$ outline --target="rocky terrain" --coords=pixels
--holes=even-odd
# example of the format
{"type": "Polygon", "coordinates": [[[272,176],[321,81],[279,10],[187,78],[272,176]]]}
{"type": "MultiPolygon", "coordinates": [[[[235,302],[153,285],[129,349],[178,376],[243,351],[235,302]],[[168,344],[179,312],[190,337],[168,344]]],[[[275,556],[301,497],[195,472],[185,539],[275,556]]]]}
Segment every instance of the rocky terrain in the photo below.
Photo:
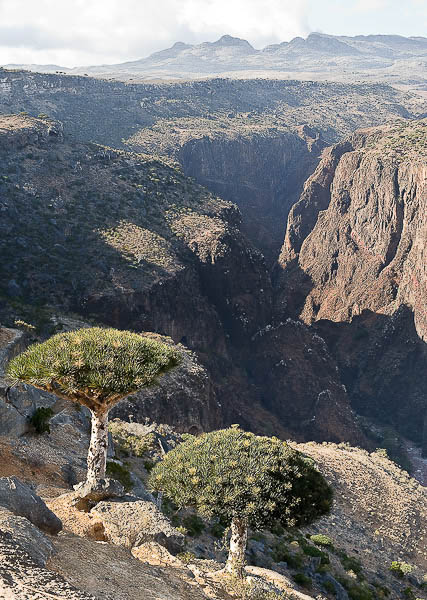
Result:
{"type": "Polygon", "coordinates": [[[359,131],[347,141],[337,145],[326,152],[316,171],[306,183],[300,199],[290,212],[285,240],[279,261],[277,311],[299,317],[307,323],[318,323],[317,330],[329,343],[337,359],[354,407],[359,412],[376,417],[387,414],[387,419],[404,434],[421,441],[423,437],[423,424],[426,414],[425,377],[427,324],[426,319],[426,293],[427,190],[426,186],[427,124],[425,120],[359,131]]]}
{"type": "MultiPolygon", "coordinates": [[[[182,428],[194,427],[198,431],[236,421],[255,430],[308,440],[348,441],[372,449],[378,442],[376,432],[369,426],[362,431],[353,411],[399,430],[402,436],[423,443],[425,345],[419,338],[424,302],[423,218],[424,120],[360,133],[328,150],[291,212],[280,264],[271,274],[262,254],[242,235],[238,209],[185,177],[175,163],[68,139],[57,122],[20,116],[2,118],[2,192],[3,266],[3,322],[10,325],[18,318],[42,328],[58,328],[67,313],[76,313],[82,320],[165,334],[196,352],[201,365],[190,368],[179,380],[169,401],[181,407],[177,422],[153,400],[126,406],[121,415],[132,414],[138,421],[144,414],[182,428]],[[354,165],[359,165],[362,184],[377,189],[363,219],[359,209],[351,202],[354,165]],[[326,248],[321,262],[317,257],[321,244],[309,231],[317,223],[317,212],[330,204],[330,224],[317,226],[326,248]],[[386,230],[390,247],[371,251],[372,261],[359,259],[368,251],[355,245],[367,234],[366,221],[371,221],[368,244],[387,244],[386,230]],[[342,173],[336,203],[327,195],[336,170],[342,173]],[[390,204],[390,190],[401,190],[402,198],[390,204]],[[378,213],[376,196],[383,197],[384,213],[378,213]],[[341,240],[345,258],[333,255],[341,240]],[[334,261],[342,265],[337,278],[324,275],[336,272],[334,261]],[[357,215],[356,227],[349,233],[352,215],[357,215]],[[249,400],[255,408],[249,415],[246,409],[249,400]],[[333,232],[336,223],[342,233],[333,232]],[[403,390],[408,399],[401,403],[403,390]]],[[[317,142],[306,128],[286,135],[305,147],[307,155],[317,142]]],[[[355,185],[354,194],[365,207],[364,193],[355,185]]]]}
{"type": "Polygon", "coordinates": [[[0,75],[0,324],[0,386],[0,584],[11,597],[145,599],[151,594],[162,600],[253,598],[260,600],[323,598],[366,600],[425,597],[426,543],[425,459],[427,451],[426,354],[426,128],[422,100],[382,85],[218,80],[165,85],[141,85],[1,70],[0,75]],[[204,522],[188,511],[177,512],[165,502],[162,513],[144,484],[149,471],[162,454],[180,441],[183,431],[195,434],[234,423],[258,433],[294,439],[297,447],[315,459],[335,490],[334,512],[309,531],[252,532],[248,552],[248,588],[238,589],[219,572],[224,560],[221,523],[204,522]],[[108,469],[125,484],[127,495],[117,502],[101,502],[86,514],[72,507],[72,486],[83,479],[90,424],[86,412],[28,386],[11,387],[3,377],[6,362],[28,344],[57,332],[95,324],[132,329],[179,344],[183,359],[179,368],[162,379],[161,386],[138,393],[114,408],[108,469]],[[37,434],[34,417],[40,407],[52,410],[48,432],[37,434]],[[390,571],[392,560],[409,564],[411,572],[399,578],[390,571]],[[387,454],[418,477],[418,483],[387,458],[387,454]],[[36,520],[28,505],[36,504],[43,519],[36,520]],[[327,535],[326,545],[316,544],[314,534],[327,535]]]}
{"type": "MultiPolygon", "coordinates": [[[[165,502],[161,512],[143,483],[152,465],[182,438],[173,428],[148,421],[145,425],[112,419],[109,466],[126,487],[127,495],[116,501],[101,501],[87,513],[72,507],[73,490],[71,486],[85,476],[85,462],[90,430],[87,411],[26,386],[19,386],[0,400],[0,422],[9,414],[9,430],[0,432],[0,593],[10,599],[48,598],[144,600],[158,598],[162,600],[230,600],[234,598],[266,600],[329,598],[377,600],[383,598],[426,597],[423,582],[427,562],[426,545],[426,490],[378,451],[372,453],[344,444],[297,444],[297,448],[313,458],[335,489],[334,511],[309,530],[283,530],[251,532],[247,556],[248,583],[242,588],[219,572],[226,556],[220,540],[224,530],[218,523],[203,521],[188,511],[176,511],[165,502]],[[38,405],[52,408],[48,432],[38,434],[28,419],[19,419],[26,411],[29,417],[38,405]],[[412,571],[401,580],[390,572],[392,560],[407,563],[412,571]],[[322,545],[310,536],[322,533],[322,545]]],[[[26,344],[25,335],[15,330],[1,329],[2,359],[6,360],[26,344]]]]}
{"type": "Polygon", "coordinates": [[[297,37],[288,42],[270,45],[260,50],[255,49],[245,40],[226,35],[215,41],[195,45],[177,42],[170,48],[156,52],[147,58],[115,65],[90,66],[70,69],[54,65],[6,65],[10,68],[21,68],[47,73],[88,74],[92,76],[123,80],[178,79],[191,79],[221,75],[234,78],[265,77],[322,80],[373,80],[409,86],[414,89],[426,90],[426,71],[427,37],[405,37],[396,35],[336,36],[313,32],[307,38],[297,37]]]}
{"type": "Polygon", "coordinates": [[[220,79],[172,84],[128,84],[84,77],[0,70],[0,114],[24,112],[36,117],[41,113],[62,122],[65,135],[84,142],[96,142],[113,147],[171,157],[180,163],[185,173],[225,199],[237,204],[242,212],[243,230],[263,253],[270,264],[275,260],[283,240],[285,223],[290,208],[298,198],[304,182],[316,167],[322,148],[338,141],[358,128],[381,124],[400,117],[409,118],[425,114],[427,107],[422,98],[380,84],[283,81],[259,79],[245,81],[220,79]]]}

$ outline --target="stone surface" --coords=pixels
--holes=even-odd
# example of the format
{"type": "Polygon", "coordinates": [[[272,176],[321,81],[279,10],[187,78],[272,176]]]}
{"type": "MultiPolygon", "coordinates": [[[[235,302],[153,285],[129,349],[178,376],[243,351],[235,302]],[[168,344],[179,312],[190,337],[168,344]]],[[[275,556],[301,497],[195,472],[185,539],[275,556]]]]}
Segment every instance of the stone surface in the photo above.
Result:
{"type": "Polygon", "coordinates": [[[156,566],[170,567],[182,569],[184,568],[184,563],[173,555],[162,545],[157,542],[151,541],[153,542],[145,542],[140,545],[133,547],[131,551],[133,556],[142,562],[156,566]]]}
{"type": "Polygon", "coordinates": [[[69,600],[96,600],[96,596],[79,590],[58,574],[40,566],[13,537],[12,533],[0,531],[0,597],[5,600],[25,600],[34,599],[47,600],[59,598],[69,600]]]}
{"type": "Polygon", "coordinates": [[[106,478],[98,481],[96,487],[86,481],[78,484],[74,486],[75,491],[73,495],[72,505],[76,507],[79,510],[87,511],[100,501],[107,499],[120,497],[124,495],[124,489],[121,483],[117,480],[106,478]]]}
{"type": "Polygon", "coordinates": [[[20,545],[38,565],[45,566],[48,560],[54,551],[53,546],[49,538],[45,535],[25,517],[17,516],[8,510],[0,507],[0,532],[10,533],[13,537],[14,541],[20,545]]]}
{"type": "Polygon", "coordinates": [[[325,574],[323,578],[324,583],[330,582],[334,587],[335,591],[335,596],[337,600],[348,600],[349,597],[346,590],[345,589],[338,581],[329,574],[325,574]]]}
{"type": "Polygon", "coordinates": [[[415,441],[422,443],[424,423],[427,419],[427,398],[425,392],[427,381],[427,263],[425,251],[427,235],[426,139],[427,119],[421,119],[357,132],[348,140],[327,151],[315,173],[308,179],[300,199],[291,210],[277,274],[277,319],[291,314],[313,324],[328,345],[337,362],[340,377],[346,387],[353,407],[359,412],[389,424],[415,441]]]}
{"type": "Polygon", "coordinates": [[[39,528],[44,531],[51,534],[56,534],[62,529],[62,523],[46,505],[43,500],[28,487],[15,477],[4,477],[0,479],[0,506],[4,507],[16,515],[24,517],[39,528]]]}
{"type": "Polygon", "coordinates": [[[182,550],[184,542],[184,536],[173,527],[170,522],[156,507],[152,502],[137,500],[132,501],[100,502],[91,511],[91,515],[101,521],[104,527],[106,538],[112,543],[130,548],[141,545],[146,542],[156,542],[167,549],[171,553],[175,554],[182,550]]]}

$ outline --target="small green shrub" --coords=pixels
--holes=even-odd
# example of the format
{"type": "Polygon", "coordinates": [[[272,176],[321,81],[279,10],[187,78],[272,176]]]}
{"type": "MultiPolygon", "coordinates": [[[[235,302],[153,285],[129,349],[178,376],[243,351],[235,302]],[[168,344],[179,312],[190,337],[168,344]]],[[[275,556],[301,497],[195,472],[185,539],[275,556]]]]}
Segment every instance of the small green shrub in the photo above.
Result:
{"type": "Polygon", "coordinates": [[[112,478],[118,480],[123,486],[126,491],[130,491],[133,486],[132,481],[129,470],[124,466],[112,461],[108,461],[106,468],[106,474],[112,478]]]}
{"type": "Polygon", "coordinates": [[[324,552],[313,546],[305,545],[303,547],[303,551],[307,556],[316,557],[320,557],[321,559],[321,564],[329,564],[330,562],[328,554],[324,552]]]}
{"type": "Polygon", "coordinates": [[[299,585],[300,585],[307,588],[311,587],[312,583],[312,579],[303,573],[297,573],[293,575],[293,577],[294,581],[299,585]]]}
{"type": "Polygon", "coordinates": [[[271,533],[278,536],[283,536],[285,531],[284,527],[278,522],[277,523],[273,525],[270,529],[271,533]]]}
{"type": "Polygon", "coordinates": [[[50,433],[50,429],[49,422],[54,414],[53,410],[50,408],[40,407],[37,408],[29,419],[30,423],[34,428],[37,434],[50,433]]]}
{"type": "Polygon", "coordinates": [[[409,564],[404,562],[395,561],[394,560],[389,568],[392,573],[397,577],[401,579],[406,575],[411,573],[413,571],[413,567],[409,564]]]}
{"type": "Polygon", "coordinates": [[[185,564],[189,564],[195,560],[196,558],[195,554],[192,553],[188,551],[180,553],[176,555],[179,560],[185,564]]]}
{"type": "Polygon", "coordinates": [[[327,580],[322,584],[324,589],[329,593],[334,594],[336,594],[336,590],[335,587],[331,581],[327,580]]]}
{"type": "Polygon", "coordinates": [[[184,527],[182,526],[178,526],[177,525],[176,530],[184,535],[186,535],[188,534],[188,530],[184,527]]]}
{"type": "Polygon", "coordinates": [[[128,432],[123,424],[118,422],[113,421],[109,423],[109,430],[113,438],[116,449],[122,454],[126,456],[132,455],[137,457],[141,457],[149,450],[153,447],[155,438],[153,433],[151,433],[141,437],[128,432]]]}
{"type": "Polygon", "coordinates": [[[363,568],[360,560],[354,557],[350,557],[344,552],[340,552],[339,555],[340,560],[343,567],[346,571],[353,571],[358,577],[361,573],[363,568]]]}
{"type": "Polygon", "coordinates": [[[195,537],[201,534],[205,528],[205,525],[202,519],[198,515],[192,514],[184,517],[183,522],[184,527],[187,529],[188,533],[191,537],[195,537]]]}
{"type": "Polygon", "coordinates": [[[272,554],[273,561],[277,563],[280,562],[286,562],[290,568],[298,569],[302,567],[304,563],[303,555],[299,553],[297,554],[293,554],[290,552],[286,543],[282,541],[280,541],[273,547],[272,554]]]}
{"type": "Polygon", "coordinates": [[[323,534],[316,534],[310,536],[310,540],[317,545],[323,546],[327,546],[332,547],[333,543],[331,538],[323,534]]]}
{"type": "Polygon", "coordinates": [[[145,470],[146,468],[147,472],[149,472],[154,468],[155,464],[155,462],[151,460],[144,460],[143,462],[145,470]]]}
{"type": "Polygon", "coordinates": [[[340,577],[337,579],[346,590],[350,599],[351,600],[377,600],[374,596],[372,591],[364,584],[359,584],[348,578],[340,577]]]}

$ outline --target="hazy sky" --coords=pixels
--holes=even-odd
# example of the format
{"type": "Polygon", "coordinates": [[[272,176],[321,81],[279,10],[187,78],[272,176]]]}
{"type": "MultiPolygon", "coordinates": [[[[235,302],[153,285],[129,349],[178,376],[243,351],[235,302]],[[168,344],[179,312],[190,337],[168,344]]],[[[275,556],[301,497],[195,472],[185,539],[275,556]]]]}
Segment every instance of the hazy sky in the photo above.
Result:
{"type": "Polygon", "coordinates": [[[58,64],[64,66],[76,66],[120,62],[144,57],[153,52],[171,46],[176,40],[191,43],[217,40],[223,33],[245,38],[257,48],[276,42],[287,41],[296,36],[305,36],[311,31],[349,35],[377,33],[387,33],[404,35],[427,36],[427,0],[36,0],[0,0],[0,64],[19,63],[58,64]]]}

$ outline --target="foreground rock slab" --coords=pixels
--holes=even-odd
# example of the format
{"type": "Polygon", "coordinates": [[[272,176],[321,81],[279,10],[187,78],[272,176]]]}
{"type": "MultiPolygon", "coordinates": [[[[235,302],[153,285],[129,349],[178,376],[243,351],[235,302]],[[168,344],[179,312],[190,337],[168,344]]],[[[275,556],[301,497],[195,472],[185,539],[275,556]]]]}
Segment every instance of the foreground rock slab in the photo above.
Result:
{"type": "Polygon", "coordinates": [[[156,542],[174,554],[183,549],[184,536],[172,526],[170,522],[157,508],[152,502],[138,500],[126,502],[100,502],[90,513],[102,522],[106,539],[112,543],[130,548],[141,545],[146,542],[156,542]]]}
{"type": "Polygon", "coordinates": [[[0,508],[0,533],[8,533],[12,535],[15,542],[19,544],[39,566],[45,566],[53,551],[53,547],[51,542],[48,537],[44,534],[26,518],[18,516],[3,508],[0,508]]]}
{"type": "Polygon", "coordinates": [[[43,531],[53,535],[57,534],[62,528],[62,524],[59,518],[49,509],[41,498],[36,494],[30,488],[15,477],[5,477],[0,479],[0,506],[5,508],[16,515],[24,517],[43,531]]]}

